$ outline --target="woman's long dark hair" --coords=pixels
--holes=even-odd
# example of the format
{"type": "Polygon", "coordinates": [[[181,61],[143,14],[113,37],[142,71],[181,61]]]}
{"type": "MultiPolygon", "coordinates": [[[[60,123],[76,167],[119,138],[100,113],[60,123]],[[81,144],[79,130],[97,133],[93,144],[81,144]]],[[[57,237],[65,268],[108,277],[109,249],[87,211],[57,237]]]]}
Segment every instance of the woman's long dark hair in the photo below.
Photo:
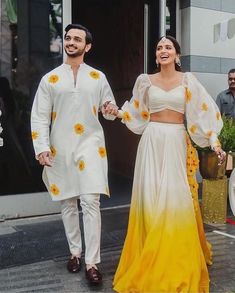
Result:
{"type": "MultiPolygon", "coordinates": [[[[171,41],[173,44],[177,54],[180,55],[181,55],[181,48],[178,42],[174,37],[167,35],[168,36],[163,36],[157,41],[156,46],[157,48],[158,43],[163,39],[161,38],[165,38],[171,41]]],[[[182,70],[180,65],[179,67],[179,65],[175,63],[175,69],[176,71],[180,71],[181,72],[182,70]]],[[[161,71],[161,65],[159,64],[156,71],[159,72],[161,71]]]]}

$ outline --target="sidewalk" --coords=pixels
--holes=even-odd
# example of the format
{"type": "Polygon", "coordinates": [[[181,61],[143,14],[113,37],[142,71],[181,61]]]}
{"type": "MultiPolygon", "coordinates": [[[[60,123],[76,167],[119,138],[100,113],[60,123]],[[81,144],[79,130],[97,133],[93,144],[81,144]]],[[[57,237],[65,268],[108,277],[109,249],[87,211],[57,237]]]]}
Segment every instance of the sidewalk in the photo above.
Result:
{"type": "MultiPolygon", "coordinates": [[[[66,265],[69,253],[60,215],[56,215],[8,221],[0,224],[0,293],[45,292],[67,293],[82,292],[113,292],[112,287],[112,279],[118,262],[126,231],[129,207],[127,206],[114,206],[102,208],[102,261],[100,268],[103,273],[104,281],[101,287],[92,287],[88,286],[84,274],[84,264],[82,271],[77,274],[71,274],[67,272],[66,265]]],[[[211,280],[211,293],[235,293],[235,225],[225,224],[227,225],[205,225],[208,240],[213,244],[214,264],[209,268],[211,280]]]]}

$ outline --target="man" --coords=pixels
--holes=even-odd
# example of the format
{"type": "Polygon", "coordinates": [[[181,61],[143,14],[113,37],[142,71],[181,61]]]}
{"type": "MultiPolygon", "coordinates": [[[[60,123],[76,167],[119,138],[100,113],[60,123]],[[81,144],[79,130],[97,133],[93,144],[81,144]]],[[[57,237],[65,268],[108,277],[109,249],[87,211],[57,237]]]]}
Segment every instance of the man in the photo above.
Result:
{"type": "Polygon", "coordinates": [[[218,94],[216,101],[217,104],[220,110],[221,114],[232,118],[235,119],[235,69],[231,69],[228,73],[228,84],[229,88],[225,90],[218,94]]]}
{"type": "Polygon", "coordinates": [[[32,108],[31,120],[32,136],[36,157],[41,165],[45,166],[43,172],[43,180],[53,200],[61,201],[62,218],[71,254],[67,267],[69,272],[78,272],[81,268],[81,261],[82,245],[77,204],[77,198],[79,197],[83,215],[85,246],[86,277],[91,284],[101,284],[102,276],[96,265],[100,260],[100,236],[101,232],[100,203],[100,193],[109,195],[107,176],[107,160],[103,130],[98,119],[98,111],[101,110],[105,118],[113,120],[117,110],[112,92],[104,74],[84,63],[84,55],[91,49],[92,37],[87,28],[77,24],[70,24],[65,28],[64,49],[67,55],[67,61],[44,76],[39,85],[32,108]]]}

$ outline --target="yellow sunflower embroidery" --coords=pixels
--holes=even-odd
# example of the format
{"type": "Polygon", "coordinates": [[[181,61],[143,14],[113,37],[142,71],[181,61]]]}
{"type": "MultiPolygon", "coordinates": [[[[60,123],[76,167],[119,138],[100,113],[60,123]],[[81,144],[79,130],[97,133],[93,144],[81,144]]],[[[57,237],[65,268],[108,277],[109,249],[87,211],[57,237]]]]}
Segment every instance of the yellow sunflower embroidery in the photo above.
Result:
{"type": "Polygon", "coordinates": [[[149,118],[149,113],[146,111],[142,111],[141,115],[144,120],[148,120],[149,118]]]}
{"type": "Polygon", "coordinates": [[[211,137],[211,136],[213,132],[211,130],[207,132],[207,136],[210,137],[211,137]]]}
{"type": "Polygon", "coordinates": [[[56,118],[57,114],[56,112],[52,112],[51,115],[51,119],[53,122],[56,118]]]}
{"type": "Polygon", "coordinates": [[[31,132],[32,140],[36,140],[39,136],[39,133],[37,131],[33,131],[31,132]]]}
{"type": "Polygon", "coordinates": [[[215,147],[221,147],[221,144],[218,138],[215,143],[215,147]]]}
{"type": "Polygon", "coordinates": [[[186,87],[185,90],[185,96],[186,102],[187,102],[191,101],[192,97],[192,95],[189,89],[186,87]]]}
{"type": "Polygon", "coordinates": [[[54,184],[50,186],[50,190],[51,192],[54,196],[58,196],[60,192],[60,191],[56,185],[54,184]]]}
{"type": "Polygon", "coordinates": [[[85,162],[82,160],[81,159],[78,163],[78,167],[80,171],[83,171],[85,168],[85,162]]]}
{"type": "Polygon", "coordinates": [[[189,129],[192,134],[196,134],[195,133],[197,129],[197,126],[196,125],[192,125],[189,129]]]}
{"type": "Polygon", "coordinates": [[[74,125],[74,129],[75,133],[80,135],[83,134],[84,130],[84,126],[83,125],[78,123],[79,124],[74,125]]]}
{"type": "Polygon", "coordinates": [[[204,111],[208,111],[208,105],[205,103],[203,103],[202,106],[202,110],[204,111]]]}
{"type": "Polygon", "coordinates": [[[135,99],[134,99],[133,103],[135,108],[138,109],[139,107],[139,101],[135,99]]]}
{"type": "Polygon", "coordinates": [[[126,122],[130,122],[131,120],[131,116],[129,112],[125,111],[123,114],[123,120],[126,122]]]}
{"type": "Polygon", "coordinates": [[[219,120],[221,119],[221,115],[220,112],[217,112],[216,115],[216,119],[219,120]]]}
{"type": "Polygon", "coordinates": [[[96,117],[97,113],[96,106],[93,106],[93,112],[96,117]]]}
{"type": "Polygon", "coordinates": [[[50,149],[53,157],[55,157],[57,152],[54,146],[51,146],[50,149]]]}
{"type": "Polygon", "coordinates": [[[51,75],[51,77],[50,75],[48,79],[49,83],[51,83],[55,84],[57,81],[58,83],[59,77],[58,75],[51,75]]]}
{"type": "Polygon", "coordinates": [[[106,151],[105,147],[99,147],[99,151],[98,149],[99,153],[99,154],[102,158],[106,157],[106,151]]]}
{"type": "Polygon", "coordinates": [[[100,73],[96,71],[92,71],[88,74],[94,79],[99,79],[100,77],[100,73]]]}

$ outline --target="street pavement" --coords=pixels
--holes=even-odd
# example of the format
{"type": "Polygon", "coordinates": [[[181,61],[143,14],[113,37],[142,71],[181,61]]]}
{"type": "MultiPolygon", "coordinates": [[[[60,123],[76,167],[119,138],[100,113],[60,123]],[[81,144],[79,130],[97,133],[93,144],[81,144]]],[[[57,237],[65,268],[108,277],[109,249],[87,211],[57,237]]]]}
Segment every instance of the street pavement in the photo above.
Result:
{"type": "MultiPolygon", "coordinates": [[[[14,220],[10,220],[0,223],[0,293],[52,292],[59,293],[66,292],[70,293],[79,292],[113,292],[112,287],[112,281],[118,262],[126,231],[128,217],[130,196],[128,195],[124,200],[114,201],[115,205],[111,205],[105,200],[102,204],[102,248],[101,252],[102,262],[99,267],[103,274],[103,283],[101,287],[89,286],[87,283],[84,272],[85,267],[84,263],[81,271],[76,274],[71,274],[67,272],[66,265],[69,254],[63,226],[60,215],[51,215],[39,217],[14,220]]],[[[235,293],[235,225],[229,224],[217,225],[205,225],[207,237],[213,246],[214,261],[213,265],[209,267],[211,282],[211,293],[235,293]]]]}

